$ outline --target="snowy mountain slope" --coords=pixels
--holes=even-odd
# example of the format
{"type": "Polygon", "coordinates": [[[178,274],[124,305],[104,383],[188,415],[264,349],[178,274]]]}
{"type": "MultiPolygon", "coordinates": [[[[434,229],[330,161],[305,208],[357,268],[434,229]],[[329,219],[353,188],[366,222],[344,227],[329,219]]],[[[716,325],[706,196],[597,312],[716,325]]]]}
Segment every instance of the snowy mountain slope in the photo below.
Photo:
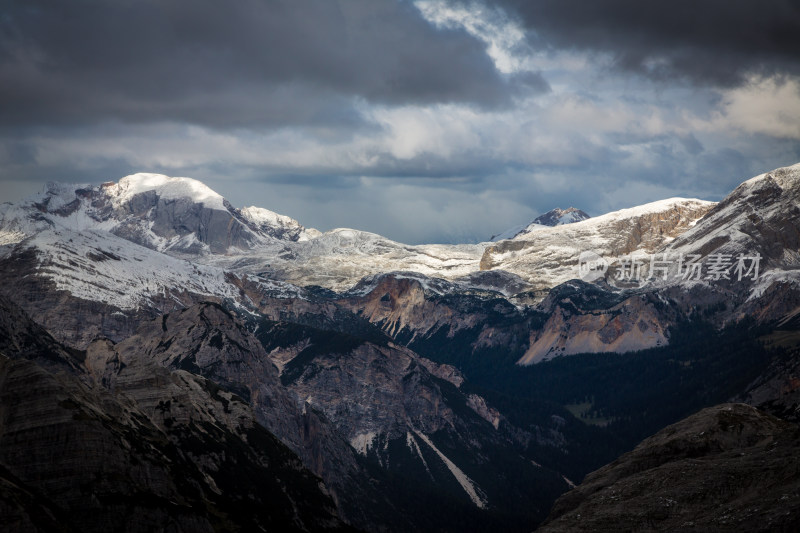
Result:
{"type": "Polygon", "coordinates": [[[137,174],[121,179],[119,183],[106,183],[98,187],[51,184],[41,193],[19,204],[3,204],[0,208],[0,246],[16,244],[24,239],[52,227],[78,232],[87,231],[106,232],[157,251],[181,258],[241,272],[266,273],[271,277],[304,285],[316,284],[339,290],[349,288],[363,276],[389,270],[411,270],[430,275],[457,277],[476,271],[483,249],[481,245],[436,245],[408,246],[371,233],[348,229],[337,229],[324,233],[305,228],[293,219],[258,207],[234,208],[222,197],[196,180],[149,174],[137,174]]]}
{"type": "Polygon", "coordinates": [[[744,316],[752,316],[760,321],[777,320],[795,313],[800,309],[800,163],[759,175],[742,183],[695,226],[658,250],[658,257],[668,260],[670,268],[657,272],[649,286],[671,297],[713,302],[728,309],[718,317],[721,322],[737,321],[744,316]],[[699,267],[693,271],[685,265],[691,260],[699,267]]]}
{"type": "MultiPolygon", "coordinates": [[[[77,348],[84,348],[95,336],[102,335],[117,341],[131,334],[139,321],[204,300],[221,301],[226,300],[248,302],[241,298],[236,284],[237,278],[217,268],[197,264],[152,250],[107,232],[96,230],[75,231],[59,227],[44,230],[17,243],[0,248],[0,274],[7,283],[0,286],[0,293],[17,302],[39,323],[51,331],[59,340],[77,348]]],[[[267,285],[265,281],[254,280],[261,285],[267,285]]]]}
{"type": "Polygon", "coordinates": [[[761,254],[765,266],[791,270],[800,266],[800,163],[793,166],[777,169],[750,179],[740,185],[711,211],[703,221],[663,248],[666,253],[696,253],[704,257],[714,254],[761,254]]]}
{"type": "Polygon", "coordinates": [[[542,227],[553,227],[582,221],[591,218],[588,214],[583,211],[573,207],[570,207],[564,210],[557,208],[539,216],[530,223],[526,225],[517,226],[490,238],[490,242],[495,242],[508,239],[512,239],[521,235],[530,233],[542,227]]]}
{"type": "MultiPolygon", "coordinates": [[[[212,276],[219,276],[219,268],[239,275],[256,274],[262,278],[300,285],[316,285],[343,292],[365,277],[398,270],[456,282],[465,290],[498,289],[508,296],[511,287],[518,290],[547,289],[577,276],[577,255],[586,248],[616,256],[638,249],[653,250],[686,229],[714,204],[697,200],[674,199],[574,223],[564,223],[582,217],[583,213],[574,209],[553,211],[536,220],[557,226],[539,226],[532,233],[523,233],[508,241],[470,245],[405,245],[368,232],[339,228],[320,234],[282,215],[256,207],[237,209],[202,183],[186,178],[173,178],[152,174],[137,174],[97,187],[51,184],[40,194],[18,205],[3,204],[0,210],[0,255],[28,237],[50,230],[91,233],[94,240],[108,234],[168,255],[217,269],[212,276]],[[513,282],[503,273],[491,280],[480,271],[507,271],[517,277],[513,282]]],[[[176,284],[187,287],[187,266],[176,262],[176,284]]],[[[136,302],[118,295],[111,300],[129,308],[136,302]]],[[[57,239],[50,237],[36,246],[58,247],[57,239]]],[[[91,297],[93,291],[78,289],[82,297],[91,297]]],[[[217,289],[207,281],[197,284],[213,290],[217,289]]],[[[153,256],[153,263],[167,261],[153,256]]],[[[227,287],[221,294],[229,295],[227,287]]]]}
{"type": "Polygon", "coordinates": [[[79,298],[90,300],[96,299],[123,310],[131,310],[152,305],[152,297],[168,294],[180,303],[180,293],[185,292],[221,299],[235,297],[233,286],[226,281],[224,272],[216,268],[199,265],[156,252],[105,232],[95,231],[74,232],[67,230],[46,230],[21,243],[20,249],[29,248],[37,253],[39,260],[37,273],[54,282],[57,290],[64,290],[79,298]]]}
{"type": "Polygon", "coordinates": [[[518,275],[539,289],[546,289],[579,276],[578,265],[581,252],[592,252],[608,260],[624,256],[635,251],[652,252],[690,228],[709,211],[714,207],[716,203],[693,199],[672,198],[610,213],[578,222],[554,227],[541,226],[533,232],[520,234],[512,240],[502,241],[487,247],[480,262],[481,270],[501,269],[518,275]]]}
{"type": "Polygon", "coordinates": [[[194,179],[178,177],[173,178],[158,174],[140,173],[122,178],[118,183],[105,184],[102,188],[116,206],[121,206],[132,201],[137,195],[152,192],[162,200],[179,200],[187,198],[210,209],[227,210],[229,205],[223,197],[202,183],[194,179]]]}
{"type": "MultiPolygon", "coordinates": [[[[786,323],[800,314],[800,164],[763,174],[746,181],[678,236],[658,246],[659,238],[652,240],[650,246],[637,245],[642,268],[635,282],[627,285],[635,289],[623,303],[610,299],[611,306],[601,313],[597,309],[575,313],[573,297],[548,310],[550,317],[542,331],[532,334],[530,348],[519,363],[528,364],[560,354],[605,351],[627,351],[667,344],[668,328],[678,315],[710,321],[720,326],[734,324],[746,318],[761,323],[786,323]],[[698,268],[686,267],[692,261],[698,268]]],[[[627,282],[619,278],[625,258],[594,247],[610,265],[602,280],[605,290],[614,292],[614,286],[623,287],[627,282]]],[[[663,213],[664,202],[647,209],[644,205],[634,211],[663,213]]],[[[598,221],[593,219],[570,227],[576,229],[598,221]]],[[[606,221],[603,228],[613,228],[614,223],[606,221]]],[[[552,300],[558,288],[547,298],[552,300]]]]}
{"type": "Polygon", "coordinates": [[[310,240],[293,242],[279,241],[268,242],[238,254],[199,256],[198,261],[236,272],[258,274],[300,285],[317,285],[338,291],[348,290],[363,277],[389,271],[413,271],[429,276],[452,279],[470,274],[478,270],[479,261],[485,245],[405,245],[372,233],[345,228],[328,231],[310,240]]]}
{"type": "Polygon", "coordinates": [[[289,240],[306,239],[317,234],[316,230],[307,230],[290,218],[259,208],[235,209],[228,201],[199,181],[188,178],[172,178],[162,175],[141,173],[122,178],[118,183],[108,182],[97,187],[49,183],[43,192],[17,205],[5,206],[0,212],[0,232],[19,232],[31,235],[49,225],[62,227],[76,231],[93,230],[109,232],[152,249],[177,254],[200,255],[209,253],[224,254],[232,250],[244,250],[275,240],[289,240]]]}
{"type": "Polygon", "coordinates": [[[189,197],[193,205],[208,206],[217,211],[227,210],[224,199],[199,182],[185,178],[168,178],[159,175],[141,174],[124,178],[117,184],[105,184],[97,188],[79,187],[49,184],[44,192],[19,205],[5,204],[0,208],[1,258],[15,256],[36,256],[35,273],[53,283],[56,290],[67,291],[77,298],[100,301],[122,310],[131,310],[152,305],[152,298],[168,295],[180,302],[180,293],[191,293],[222,299],[235,297],[235,292],[222,270],[192,263],[161,252],[189,242],[199,243],[194,233],[168,239],[154,231],[152,221],[142,220],[131,214],[143,197],[156,195],[161,202],[186,202],[189,197]],[[140,222],[140,239],[133,239],[119,228],[131,227],[133,218],[140,222]]]}
{"type": "MultiPolygon", "coordinates": [[[[348,229],[336,229],[306,241],[265,243],[242,254],[204,255],[197,260],[236,272],[255,273],[301,285],[318,285],[341,292],[353,286],[363,277],[389,272],[406,271],[453,281],[468,281],[480,271],[505,271],[519,277],[527,289],[547,289],[578,276],[578,257],[584,250],[593,250],[600,254],[616,257],[638,250],[652,251],[686,230],[716,204],[712,202],[688,199],[671,199],[615,212],[591,219],[551,227],[540,225],[530,233],[519,233],[514,239],[493,244],[487,243],[472,245],[404,245],[371,233],[348,229]]],[[[575,211],[563,216],[575,217],[575,211]]],[[[470,288],[480,288],[478,283],[470,288]]]]}
{"type": "Polygon", "coordinates": [[[274,212],[260,207],[251,206],[239,209],[239,214],[249,223],[263,233],[274,236],[285,235],[291,236],[302,242],[317,237],[322,234],[318,230],[311,228],[305,228],[297,221],[287,216],[278,214],[274,212]]]}

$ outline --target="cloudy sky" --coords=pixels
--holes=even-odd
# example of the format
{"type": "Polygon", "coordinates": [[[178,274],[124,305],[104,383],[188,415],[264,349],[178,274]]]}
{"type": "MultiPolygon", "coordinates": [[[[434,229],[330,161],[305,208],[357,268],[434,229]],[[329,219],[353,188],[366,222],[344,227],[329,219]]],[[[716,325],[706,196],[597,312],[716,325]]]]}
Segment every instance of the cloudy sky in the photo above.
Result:
{"type": "Polygon", "coordinates": [[[800,161],[800,8],[795,1],[720,0],[653,2],[634,0],[241,0],[232,3],[209,0],[5,0],[0,15],[0,201],[12,201],[41,189],[45,181],[103,182],[143,170],[200,179],[239,206],[254,204],[286,214],[320,230],[353,226],[409,243],[479,241],[555,207],[578,206],[593,215],[673,195],[717,200],[749,176],[800,161]]]}

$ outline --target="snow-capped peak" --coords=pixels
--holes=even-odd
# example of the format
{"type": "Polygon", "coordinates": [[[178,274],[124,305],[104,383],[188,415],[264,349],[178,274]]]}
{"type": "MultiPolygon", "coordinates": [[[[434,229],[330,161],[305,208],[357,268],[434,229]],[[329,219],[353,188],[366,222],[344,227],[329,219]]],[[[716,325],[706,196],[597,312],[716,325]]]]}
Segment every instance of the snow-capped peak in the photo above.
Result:
{"type": "Polygon", "coordinates": [[[514,227],[490,238],[490,242],[496,242],[502,240],[511,239],[520,235],[529,233],[541,227],[552,227],[579,222],[591,218],[588,214],[574,207],[570,207],[566,209],[556,208],[541,215],[528,224],[514,227]]]}
{"type": "Polygon", "coordinates": [[[763,184],[769,179],[783,189],[790,189],[800,187],[800,162],[793,165],[776,169],[770,172],[761,174],[750,179],[744,182],[732,193],[748,191],[763,184]]]}
{"type": "Polygon", "coordinates": [[[171,177],[159,174],[145,173],[137,173],[123,178],[117,183],[104,187],[107,194],[113,197],[116,204],[121,204],[138,194],[153,190],[161,199],[189,199],[195,203],[202,204],[208,209],[227,210],[224,198],[200,181],[184,177],[171,177]]]}
{"type": "Polygon", "coordinates": [[[546,226],[556,226],[578,222],[588,219],[590,216],[581,210],[574,207],[570,207],[565,209],[556,208],[534,219],[533,223],[546,226]]]}

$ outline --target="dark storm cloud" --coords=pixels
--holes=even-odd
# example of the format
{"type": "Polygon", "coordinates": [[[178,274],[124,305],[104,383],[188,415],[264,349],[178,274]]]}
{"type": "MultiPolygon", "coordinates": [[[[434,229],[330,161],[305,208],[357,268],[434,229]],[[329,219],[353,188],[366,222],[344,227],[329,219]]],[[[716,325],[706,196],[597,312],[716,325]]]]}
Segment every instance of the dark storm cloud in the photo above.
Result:
{"type": "Polygon", "coordinates": [[[175,120],[217,127],[230,126],[337,124],[358,119],[349,114],[351,97],[386,104],[462,102],[492,107],[506,100],[510,94],[508,80],[502,79],[485,53],[484,45],[463,31],[437,29],[426,22],[410,2],[359,0],[309,0],[300,2],[288,0],[220,2],[211,0],[91,1],[12,1],[4,6],[0,19],[0,119],[4,124],[57,123],[82,123],[111,118],[128,121],[175,120]]]}
{"type": "Polygon", "coordinates": [[[750,0],[678,0],[658,2],[633,0],[494,0],[513,14],[517,14],[532,33],[531,39],[538,46],[612,53],[617,67],[637,72],[662,81],[678,76],[697,83],[730,86],[741,82],[751,73],[765,75],[800,72],[800,3],[794,0],[777,0],[762,2],[750,0]]]}

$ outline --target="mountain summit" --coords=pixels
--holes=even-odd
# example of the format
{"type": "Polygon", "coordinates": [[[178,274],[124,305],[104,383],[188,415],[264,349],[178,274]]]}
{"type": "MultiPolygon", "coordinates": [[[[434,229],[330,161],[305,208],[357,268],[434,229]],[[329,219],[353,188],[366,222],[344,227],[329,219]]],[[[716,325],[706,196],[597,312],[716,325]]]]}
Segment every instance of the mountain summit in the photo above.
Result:
{"type": "Polygon", "coordinates": [[[529,233],[538,226],[542,226],[553,227],[582,221],[591,218],[588,214],[581,210],[574,207],[570,207],[566,209],[555,208],[537,217],[527,225],[521,226],[517,226],[497,235],[493,235],[489,240],[492,242],[514,238],[521,235],[529,233]]]}
{"type": "Polygon", "coordinates": [[[578,222],[591,218],[588,214],[581,210],[574,207],[570,207],[563,210],[559,208],[556,208],[534,219],[533,223],[548,226],[556,226],[578,222]]]}

